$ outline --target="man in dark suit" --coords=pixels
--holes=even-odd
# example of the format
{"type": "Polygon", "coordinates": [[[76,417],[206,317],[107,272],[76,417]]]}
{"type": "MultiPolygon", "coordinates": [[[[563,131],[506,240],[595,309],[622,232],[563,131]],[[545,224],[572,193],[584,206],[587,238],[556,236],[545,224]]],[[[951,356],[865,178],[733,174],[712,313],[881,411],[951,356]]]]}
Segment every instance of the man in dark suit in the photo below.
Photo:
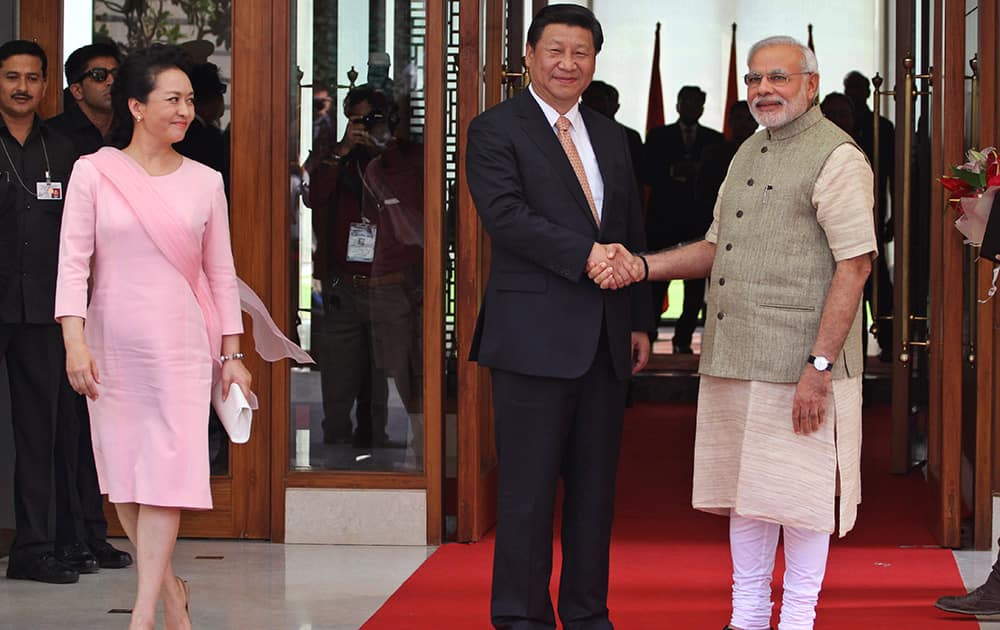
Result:
{"type": "MultiPolygon", "coordinates": [[[[107,527],[94,459],[86,397],[75,393],[62,369],[58,409],[55,462],[56,513],[55,554],[59,561],[80,573],[94,573],[100,568],[125,568],[134,562],[129,553],[115,548],[107,541],[107,527]]],[[[45,121],[47,126],[60,132],[73,143],[76,157],[93,153],[102,147],[112,124],[111,93],[115,72],[121,61],[120,53],[113,44],[95,43],[76,49],[67,59],[64,69],[69,86],[64,92],[64,113],[45,121]]]]}
{"type": "MultiPolygon", "coordinates": [[[[646,230],[650,249],[656,250],[703,238],[712,220],[711,212],[705,213],[696,203],[696,181],[700,164],[700,158],[705,149],[725,140],[719,132],[700,125],[698,121],[703,114],[706,94],[697,86],[683,86],[679,92],[676,108],[679,116],[677,123],[652,129],[647,136],[645,151],[646,183],[651,186],[646,222],[646,230]]],[[[698,313],[704,301],[705,279],[684,279],[684,307],[676,326],[673,342],[674,353],[690,353],[692,335],[697,323],[698,313]]],[[[654,319],[658,324],[669,282],[652,282],[651,287],[654,319]]]]}
{"type": "Polygon", "coordinates": [[[527,34],[526,63],[533,77],[530,89],[476,117],[468,129],[467,162],[469,187],[481,219],[493,241],[490,275],[471,350],[471,359],[491,369],[499,475],[498,513],[491,611],[494,627],[513,630],[556,628],[549,590],[556,483],[561,474],[565,492],[562,510],[562,568],[558,612],[565,629],[611,629],[607,607],[609,547],[627,380],[649,358],[649,292],[632,289],[615,294],[587,285],[588,264],[611,263],[617,278],[643,276],[643,264],[625,255],[608,260],[609,243],[624,243],[634,252],[645,248],[640,207],[625,134],[621,126],[578,102],[593,76],[596,55],[604,41],[600,25],[589,10],[573,5],[548,5],[536,15],[527,34]]]}
{"type": "MultiPolygon", "coordinates": [[[[878,274],[878,286],[879,316],[891,316],[893,312],[893,293],[887,258],[884,254],[884,244],[893,240],[893,228],[890,209],[890,193],[894,185],[895,151],[895,136],[893,123],[880,114],[879,121],[880,153],[879,158],[879,180],[876,185],[878,193],[878,212],[876,230],[879,252],[872,275],[878,274]]],[[[853,104],[854,131],[852,135],[871,163],[874,163],[874,113],[868,106],[867,102],[871,94],[870,81],[858,71],[851,71],[843,79],[844,91],[853,104]]],[[[878,327],[877,339],[880,347],[880,360],[887,362],[892,361],[892,324],[883,321],[878,327]]],[[[865,298],[870,304],[872,300],[872,282],[870,278],[865,288],[865,298]]],[[[866,324],[869,313],[865,310],[866,324]]],[[[867,333],[862,337],[867,341],[867,333]]]]}
{"type": "Polygon", "coordinates": [[[192,121],[183,140],[175,144],[174,148],[183,155],[221,172],[228,183],[227,140],[223,131],[217,126],[225,111],[224,95],[227,89],[220,76],[219,68],[214,63],[206,62],[194,67],[190,76],[194,92],[196,118],[192,121]]]}
{"type": "MultiPolygon", "coordinates": [[[[603,81],[593,80],[581,96],[583,104],[614,120],[617,112],[620,108],[620,99],[618,90],[613,86],[603,81]]],[[[628,140],[630,157],[631,157],[637,185],[641,191],[642,185],[642,174],[644,170],[642,161],[643,155],[643,143],[641,135],[635,130],[622,124],[628,140]]]]}
{"type": "Polygon", "coordinates": [[[15,457],[14,489],[16,534],[5,575],[11,579],[26,579],[52,583],[78,582],[79,573],[58,561],[53,552],[53,539],[49,526],[53,479],[53,463],[57,407],[60,379],[66,367],[60,326],[53,320],[59,237],[64,194],[75,155],[71,142],[45,125],[36,114],[46,90],[47,59],[43,50],[34,42],[14,40],[0,46],[0,256],[0,357],[6,358],[10,386],[15,457]]]}

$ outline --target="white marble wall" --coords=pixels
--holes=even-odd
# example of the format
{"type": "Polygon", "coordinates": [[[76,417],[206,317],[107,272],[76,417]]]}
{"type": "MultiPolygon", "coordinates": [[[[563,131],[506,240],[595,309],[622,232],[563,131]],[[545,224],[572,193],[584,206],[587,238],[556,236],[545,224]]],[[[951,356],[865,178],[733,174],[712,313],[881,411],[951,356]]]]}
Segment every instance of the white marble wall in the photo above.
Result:
{"type": "Polygon", "coordinates": [[[376,545],[426,545],[426,494],[424,490],[349,489],[317,489],[291,488],[286,490],[285,543],[376,545]]]}

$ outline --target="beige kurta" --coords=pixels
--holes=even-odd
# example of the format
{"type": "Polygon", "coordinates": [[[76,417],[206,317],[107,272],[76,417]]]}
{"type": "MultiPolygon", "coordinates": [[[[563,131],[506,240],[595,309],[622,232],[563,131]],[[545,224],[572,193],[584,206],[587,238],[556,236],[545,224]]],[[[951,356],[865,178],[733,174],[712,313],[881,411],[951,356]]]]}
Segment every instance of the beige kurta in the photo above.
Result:
{"type": "MultiPolygon", "coordinates": [[[[827,409],[827,419],[818,432],[808,435],[794,434],[791,412],[796,384],[727,379],[702,375],[699,396],[692,505],[696,508],[728,516],[733,509],[739,515],[832,534],[835,526],[834,508],[839,476],[840,494],[839,535],[844,536],[853,527],[861,497],[860,472],[861,422],[861,377],[835,380],[827,409]]],[[[871,171],[864,156],[854,145],[843,145],[832,152],[816,182],[812,199],[835,260],[840,261],[868,253],[875,257],[876,245],[872,216],[857,209],[873,207],[871,171]]],[[[716,243],[719,207],[716,203],[715,220],[706,235],[708,241],[716,243]]],[[[794,271],[794,261],[789,261],[790,272],[794,271]]]]}

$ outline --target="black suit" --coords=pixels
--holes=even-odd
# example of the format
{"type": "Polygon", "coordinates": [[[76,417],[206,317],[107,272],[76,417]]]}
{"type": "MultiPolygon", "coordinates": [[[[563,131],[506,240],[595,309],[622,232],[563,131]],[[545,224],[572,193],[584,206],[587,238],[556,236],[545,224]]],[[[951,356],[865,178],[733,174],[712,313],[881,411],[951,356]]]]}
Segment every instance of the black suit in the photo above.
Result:
{"type": "MultiPolygon", "coordinates": [[[[680,122],[653,129],[648,134],[645,146],[644,163],[646,171],[646,182],[651,188],[646,221],[646,230],[650,249],[660,249],[703,238],[712,220],[711,209],[707,212],[697,203],[696,182],[701,163],[700,158],[706,149],[725,141],[721,133],[697,124],[693,141],[685,145],[680,122]]],[[[675,330],[674,342],[677,347],[689,347],[699,311],[704,301],[705,279],[691,279],[684,281],[685,292],[683,312],[675,330]]],[[[651,285],[653,318],[658,324],[669,282],[655,282],[651,285]]]]}
{"type": "MultiPolygon", "coordinates": [[[[894,185],[895,151],[895,135],[893,123],[880,115],[879,137],[880,141],[879,180],[877,187],[879,198],[877,231],[879,252],[872,275],[879,274],[879,316],[892,316],[894,299],[891,276],[888,269],[884,247],[884,243],[893,239],[891,231],[887,229],[887,218],[890,214],[889,193],[894,185]]],[[[871,163],[874,159],[874,113],[864,105],[859,111],[856,104],[855,119],[856,123],[854,136],[871,163]]],[[[893,328],[890,322],[884,321],[879,323],[877,339],[884,356],[891,356],[893,328]]],[[[867,330],[870,324],[868,310],[864,308],[866,328],[862,337],[866,356],[868,337],[867,330]]],[[[873,286],[871,277],[865,284],[864,299],[871,303],[873,286]]],[[[914,295],[927,295],[918,291],[914,295]]],[[[916,299],[922,305],[924,301],[916,299]]]]}
{"type": "MultiPolygon", "coordinates": [[[[60,387],[56,436],[55,470],[56,480],[56,519],[55,542],[57,547],[66,547],[79,543],[93,543],[107,540],[107,524],[103,509],[92,445],[89,414],[86,398],[73,390],[63,369],[60,387]]],[[[64,99],[64,113],[47,120],[45,125],[60,132],[74,144],[76,157],[92,154],[106,144],[100,132],[72,98],[64,99]]]]}
{"type": "Polygon", "coordinates": [[[586,276],[585,265],[594,242],[621,242],[634,251],[645,247],[641,211],[625,133],[621,125],[581,105],[580,111],[600,168],[605,190],[601,226],[598,230],[582,189],[557,138],[532,94],[527,91],[479,115],[469,127],[467,157],[469,187],[481,219],[492,240],[491,271],[471,351],[471,359],[491,368],[499,471],[499,500],[491,615],[497,629],[555,628],[548,588],[551,570],[552,523],[557,479],[563,476],[565,492],[562,535],[563,563],[558,612],[566,628],[611,628],[606,607],[609,548],[616,472],[627,381],[632,371],[630,332],[650,330],[648,292],[643,284],[618,292],[599,290],[586,276]]]}
{"type": "Polygon", "coordinates": [[[18,561],[51,550],[52,535],[49,530],[50,504],[52,500],[54,435],[60,379],[65,370],[65,358],[60,329],[53,317],[60,227],[63,199],[36,199],[36,183],[45,181],[45,171],[49,170],[52,182],[60,182],[64,194],[75,154],[71,142],[36,119],[35,124],[23,146],[12,136],[0,118],[0,137],[6,151],[0,154],[0,356],[6,357],[10,384],[15,447],[15,515],[17,532],[11,553],[12,561],[18,561]]]}

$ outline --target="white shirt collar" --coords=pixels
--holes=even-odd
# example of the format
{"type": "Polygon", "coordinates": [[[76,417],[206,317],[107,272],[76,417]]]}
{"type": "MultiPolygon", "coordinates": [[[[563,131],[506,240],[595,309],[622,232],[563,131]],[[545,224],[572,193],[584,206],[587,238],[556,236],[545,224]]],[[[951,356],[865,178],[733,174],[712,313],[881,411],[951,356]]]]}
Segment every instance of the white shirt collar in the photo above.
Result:
{"type": "MultiPolygon", "coordinates": [[[[529,91],[542,110],[551,128],[555,128],[556,122],[560,116],[559,112],[541,98],[534,90],[533,85],[529,85],[529,91]]],[[[582,123],[579,107],[579,103],[576,103],[565,115],[574,129],[580,129],[582,123]]]]}

